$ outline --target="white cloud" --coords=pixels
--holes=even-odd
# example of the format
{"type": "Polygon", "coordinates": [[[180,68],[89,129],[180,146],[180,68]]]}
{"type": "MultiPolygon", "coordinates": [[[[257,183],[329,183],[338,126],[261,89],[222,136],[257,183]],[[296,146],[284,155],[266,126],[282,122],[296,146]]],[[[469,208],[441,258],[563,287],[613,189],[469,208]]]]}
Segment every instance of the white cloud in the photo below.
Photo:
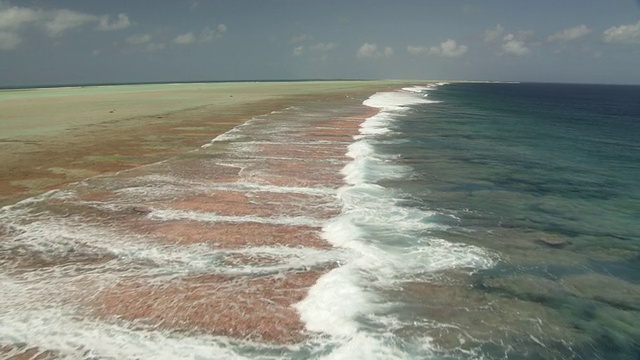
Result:
{"type": "Polygon", "coordinates": [[[199,43],[200,42],[212,42],[216,38],[217,34],[215,30],[208,28],[210,27],[205,27],[201,32],[198,38],[199,43]]]}
{"type": "Polygon", "coordinates": [[[424,53],[428,53],[428,47],[420,46],[408,45],[407,47],[407,51],[412,54],[415,55],[421,54],[424,53]]]}
{"type": "Polygon", "coordinates": [[[128,27],[132,24],[129,18],[126,14],[119,14],[115,20],[111,23],[109,15],[98,16],[66,9],[44,10],[25,7],[10,6],[0,2],[0,30],[17,30],[24,27],[30,26],[38,28],[44,31],[47,36],[52,37],[58,37],[68,31],[82,26],[89,23],[97,23],[96,30],[102,30],[102,31],[123,29],[128,27]]]}
{"type": "Polygon", "coordinates": [[[65,31],[79,27],[92,22],[98,21],[98,16],[77,12],[70,10],[63,9],[61,10],[55,10],[49,13],[47,17],[48,18],[43,25],[47,35],[51,37],[57,37],[63,34],[65,31]]]}
{"type": "Polygon", "coordinates": [[[99,23],[96,29],[102,31],[108,31],[119,30],[127,28],[131,26],[132,24],[129,18],[126,14],[122,13],[118,15],[117,19],[110,23],[110,16],[106,15],[100,17],[99,23]]]}
{"type": "Polygon", "coordinates": [[[149,34],[135,34],[125,39],[126,42],[135,45],[144,44],[148,43],[152,40],[152,36],[149,34]]]}
{"type": "Polygon", "coordinates": [[[501,38],[505,30],[505,28],[499,24],[494,27],[494,28],[486,30],[483,35],[483,41],[486,42],[493,42],[501,38]]]}
{"type": "Polygon", "coordinates": [[[16,34],[10,32],[0,31],[0,50],[11,50],[18,46],[21,42],[22,41],[20,37],[16,34]]]}
{"type": "Polygon", "coordinates": [[[550,36],[546,39],[551,42],[562,42],[571,41],[577,39],[590,33],[591,30],[585,25],[579,25],[572,28],[565,29],[555,33],[550,36]]]}
{"type": "Polygon", "coordinates": [[[444,57],[457,57],[461,56],[466,53],[468,49],[466,45],[458,45],[455,40],[449,39],[440,44],[439,46],[434,46],[430,47],[424,46],[417,46],[411,45],[407,46],[407,51],[413,55],[423,54],[444,57]]]}
{"type": "MultiPolygon", "coordinates": [[[[6,3],[0,1],[0,31],[5,31],[9,30],[12,36],[4,35],[6,48],[9,43],[7,39],[12,38],[11,44],[16,44],[16,38],[20,40],[20,35],[18,32],[25,28],[29,27],[41,30],[48,36],[53,38],[59,37],[69,30],[78,28],[90,23],[97,23],[96,30],[117,30],[127,28],[132,24],[129,18],[126,14],[120,14],[112,22],[107,14],[101,16],[64,9],[44,10],[40,9],[16,6],[11,6],[6,3]]],[[[20,43],[19,40],[16,45],[12,45],[12,49],[20,43]]]]}
{"type": "Polygon", "coordinates": [[[188,33],[176,36],[173,40],[174,43],[180,45],[184,45],[191,44],[196,42],[196,38],[193,32],[188,32],[188,33]]]}
{"type": "Polygon", "coordinates": [[[502,40],[501,50],[502,48],[502,54],[518,56],[525,56],[531,52],[529,45],[534,42],[531,41],[534,36],[534,32],[530,30],[523,30],[513,33],[509,33],[503,36],[506,29],[502,26],[498,24],[494,28],[486,30],[483,35],[483,41],[489,43],[493,43],[500,39],[502,40]]]}
{"type": "Polygon", "coordinates": [[[378,53],[378,49],[377,44],[364,43],[358,50],[357,53],[357,57],[364,58],[370,57],[374,57],[379,54],[378,53]]]}
{"type": "Polygon", "coordinates": [[[309,50],[313,51],[317,51],[324,52],[334,50],[339,45],[336,43],[331,42],[329,43],[319,43],[309,47],[309,50]]]}
{"type": "Polygon", "coordinates": [[[175,37],[172,42],[179,45],[187,45],[197,43],[208,43],[212,42],[216,39],[222,37],[222,35],[227,29],[224,24],[221,24],[216,27],[216,30],[206,27],[196,36],[193,32],[189,32],[175,37]]]}
{"type": "Polygon", "coordinates": [[[514,38],[516,40],[522,41],[525,42],[533,38],[534,36],[534,32],[531,30],[519,30],[515,35],[511,34],[514,38]]]}
{"type": "Polygon", "coordinates": [[[512,34],[508,34],[503,37],[504,43],[502,46],[502,48],[505,53],[518,56],[522,56],[526,55],[530,53],[530,49],[526,45],[524,41],[519,39],[516,35],[512,34]]]}
{"type": "Polygon", "coordinates": [[[604,31],[603,36],[603,40],[607,43],[640,43],[640,21],[636,22],[638,23],[626,25],[622,25],[617,27],[612,27],[604,31]]]}
{"type": "Polygon", "coordinates": [[[221,24],[217,26],[216,30],[205,27],[201,32],[197,40],[198,42],[205,43],[213,42],[216,39],[222,37],[222,35],[227,29],[225,25],[221,24]]]}
{"type": "Polygon", "coordinates": [[[37,22],[38,20],[42,18],[42,13],[32,9],[14,6],[12,7],[4,5],[0,2],[0,29],[7,30],[14,30],[24,25],[37,22]]]}
{"type": "Polygon", "coordinates": [[[436,47],[431,47],[429,50],[429,54],[444,57],[458,57],[462,55],[467,52],[467,46],[463,45],[458,45],[455,40],[449,39],[440,44],[440,46],[436,47]]]}
{"type": "Polygon", "coordinates": [[[380,51],[379,52],[377,44],[373,43],[364,43],[357,51],[356,56],[360,58],[368,58],[385,57],[389,57],[393,56],[393,50],[391,47],[387,47],[380,51]]]}
{"type": "Polygon", "coordinates": [[[173,44],[182,46],[200,43],[210,43],[221,37],[226,30],[226,26],[220,24],[215,30],[208,27],[206,27],[199,33],[192,31],[172,37],[162,33],[163,32],[149,33],[141,33],[130,36],[125,39],[128,44],[140,46],[140,49],[147,51],[156,51],[166,49],[168,45],[173,44]]]}
{"type": "MultiPolygon", "coordinates": [[[[306,47],[304,45],[300,45],[294,48],[292,54],[294,56],[300,56],[309,51],[322,53],[327,52],[333,50],[338,47],[339,44],[331,42],[327,43],[321,43],[323,42],[306,47]]],[[[325,56],[318,58],[313,60],[317,61],[324,59],[325,60],[328,58],[325,56]]],[[[311,38],[305,38],[306,40],[311,38]]]]}

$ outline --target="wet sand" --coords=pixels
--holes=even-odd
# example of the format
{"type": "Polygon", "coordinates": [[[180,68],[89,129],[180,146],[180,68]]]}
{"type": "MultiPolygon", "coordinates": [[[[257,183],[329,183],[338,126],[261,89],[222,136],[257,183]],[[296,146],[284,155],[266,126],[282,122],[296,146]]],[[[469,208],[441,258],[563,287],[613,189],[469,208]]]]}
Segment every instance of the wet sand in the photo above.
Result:
{"type": "Polygon", "coordinates": [[[242,339],[290,344],[304,339],[304,326],[291,305],[300,301],[306,296],[307,290],[326,271],[306,271],[290,273],[285,276],[246,277],[210,275],[175,279],[167,283],[151,283],[139,280],[124,281],[96,294],[94,298],[88,301],[94,315],[109,320],[113,318],[176,331],[202,332],[242,339]]]}
{"type": "Polygon", "coordinates": [[[66,184],[99,174],[113,172],[163,160],[186,152],[204,144],[214,137],[251,118],[316,98],[324,99],[363,95],[397,86],[395,82],[375,81],[359,82],[343,82],[225,83],[137,85],[46,89],[0,90],[0,196],[0,207],[66,184]]]}
{"type": "MultiPolygon", "coordinates": [[[[322,225],[342,211],[334,192],[344,183],[339,171],[348,161],[344,154],[362,122],[377,111],[360,104],[373,92],[394,87],[390,82],[361,83],[295,83],[260,85],[257,93],[241,101],[225,99],[229,91],[251,87],[245,84],[208,89],[226,100],[199,106],[194,98],[187,109],[174,113],[169,100],[161,115],[133,115],[114,121],[95,120],[58,129],[44,128],[41,133],[12,131],[17,142],[0,143],[13,152],[0,158],[9,164],[0,174],[2,201],[8,202],[70,182],[85,179],[43,199],[3,210],[10,221],[0,223],[0,270],[37,290],[30,290],[29,307],[43,304],[76,309],[75,318],[169,333],[217,335],[260,343],[295,344],[310,336],[292,305],[302,300],[318,278],[336,266],[341,252],[322,238],[322,225]],[[222,141],[204,149],[199,147],[234,126],[276,110],[262,122],[245,128],[243,134],[258,141],[222,141]],[[27,144],[24,139],[40,139],[39,151],[21,152],[27,144]],[[294,106],[317,110],[300,113],[294,106]]],[[[56,351],[34,341],[23,344],[3,344],[0,353],[29,357],[42,352],[43,357],[57,357],[56,351]]],[[[165,90],[164,97],[193,95],[195,90],[165,90]]],[[[99,95],[123,100],[132,93],[116,91],[99,95]]],[[[101,102],[81,105],[89,109],[106,109],[101,102]]],[[[65,100],[73,103],[88,99],[76,94],[65,100]]],[[[158,91],[145,88],[144,95],[154,99],[158,91]]],[[[9,306],[19,299],[19,294],[9,299],[9,306]]]]}

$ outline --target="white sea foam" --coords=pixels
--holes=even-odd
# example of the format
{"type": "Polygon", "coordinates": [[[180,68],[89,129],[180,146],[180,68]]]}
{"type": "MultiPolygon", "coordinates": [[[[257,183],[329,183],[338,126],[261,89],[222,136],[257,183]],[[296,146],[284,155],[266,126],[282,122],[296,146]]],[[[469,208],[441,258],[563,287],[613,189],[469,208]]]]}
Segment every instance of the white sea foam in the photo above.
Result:
{"type": "Polygon", "coordinates": [[[206,148],[211,146],[217,142],[224,142],[238,140],[245,138],[244,129],[251,126],[260,121],[265,121],[260,117],[254,117],[248,121],[235,127],[228,131],[215,137],[208,143],[202,146],[202,148],[206,148]]]}
{"type": "Polygon", "coordinates": [[[320,195],[325,195],[325,196],[334,194],[335,190],[331,188],[321,187],[305,187],[283,186],[269,185],[252,183],[244,182],[238,182],[237,185],[239,189],[245,190],[251,192],[259,192],[282,193],[295,193],[299,194],[320,195]]]}
{"type": "Polygon", "coordinates": [[[428,100],[416,92],[381,92],[373,95],[362,103],[367,106],[377,108],[381,110],[378,114],[366,119],[360,126],[360,135],[355,136],[354,139],[359,140],[365,139],[372,136],[380,136],[392,134],[393,132],[390,126],[397,121],[402,113],[408,110],[411,105],[436,103],[436,101],[428,100]]]}
{"type": "Polygon", "coordinates": [[[351,144],[348,148],[347,156],[353,159],[350,163],[346,164],[341,173],[344,177],[346,183],[352,185],[367,183],[374,183],[380,180],[401,178],[407,175],[411,170],[409,167],[392,162],[395,156],[383,156],[375,153],[375,149],[365,138],[351,144]]]}
{"type": "MultiPolygon", "coordinates": [[[[0,244],[0,251],[16,248],[30,256],[36,252],[54,257],[71,253],[81,256],[85,254],[113,254],[116,259],[95,268],[90,265],[77,267],[73,265],[39,269],[35,271],[10,276],[0,273],[0,344],[24,344],[44,350],[54,350],[57,357],[71,359],[99,358],[190,359],[237,359],[254,358],[250,349],[264,347],[273,351],[273,347],[241,341],[234,341],[218,336],[182,335],[147,329],[138,324],[131,326],[94,320],[76,312],[73,304],[66,304],[63,299],[83,284],[99,289],[126,276],[151,276],[155,279],[184,275],[220,273],[226,275],[249,275],[274,274],[311,268],[345,259],[345,251],[338,249],[291,248],[278,246],[249,248],[233,250],[216,250],[205,244],[182,246],[162,245],[147,242],[143,237],[123,234],[107,228],[94,226],[74,217],[57,217],[45,212],[31,213],[22,208],[3,210],[3,220],[14,219],[12,234],[0,244]],[[225,258],[234,255],[258,259],[256,264],[221,265],[225,258]],[[271,257],[279,261],[259,265],[259,259],[271,257]]],[[[5,262],[2,269],[7,269],[10,264],[5,262]]],[[[296,351],[285,347],[283,351],[296,351]]],[[[8,355],[17,355],[17,350],[8,355]]]]}
{"type": "Polygon", "coordinates": [[[355,137],[358,139],[363,138],[369,135],[381,135],[388,134],[392,132],[389,128],[389,125],[396,120],[393,114],[385,112],[381,112],[364,121],[360,126],[360,135],[355,137]]]}
{"type": "Polygon", "coordinates": [[[435,103],[435,101],[428,100],[413,93],[403,92],[380,92],[373,95],[362,103],[365,105],[387,111],[399,111],[406,110],[408,105],[423,104],[435,103]]]}
{"type": "MultiPolygon", "coordinates": [[[[0,243],[0,252],[12,252],[24,257],[47,259],[54,262],[71,257],[79,262],[72,261],[67,265],[55,267],[49,270],[49,276],[58,279],[83,272],[83,269],[93,269],[94,265],[90,262],[83,265],[82,259],[105,257],[112,260],[100,265],[103,281],[110,277],[111,271],[117,270],[113,273],[132,273],[136,275],[163,273],[181,274],[204,273],[216,273],[228,275],[238,275],[254,273],[277,273],[288,270],[305,269],[342,259],[342,255],[337,251],[308,248],[272,247],[254,247],[236,250],[215,249],[217,239],[212,235],[207,243],[187,245],[162,244],[140,235],[130,235],[106,228],[89,224],[85,220],[72,217],[62,218],[45,213],[40,213],[25,223],[16,222],[12,226],[12,234],[0,243]],[[239,265],[230,267],[225,261],[226,257],[232,255],[241,255],[248,258],[273,257],[279,261],[265,266],[239,265]],[[153,264],[154,266],[140,268],[139,264],[153,264]]],[[[302,218],[221,217],[215,220],[238,222],[246,221],[292,225],[319,225],[319,221],[302,218]]],[[[169,217],[194,218],[189,214],[177,214],[169,212],[169,217]]],[[[209,215],[204,218],[210,220],[209,215]]]]}
{"type": "Polygon", "coordinates": [[[375,144],[391,133],[390,127],[413,105],[434,103],[422,96],[422,92],[434,88],[430,86],[404,89],[404,91],[378,93],[363,101],[365,105],[380,109],[380,113],[367,119],[360,127],[360,134],[354,137],[356,141],[349,146],[347,156],[354,159],[341,170],[347,185],[339,189],[337,194],[343,206],[342,215],[323,226],[323,237],[335,246],[349,251],[349,257],[343,265],[322,276],[310,290],[308,296],[296,306],[308,328],[337,338],[340,345],[326,358],[408,358],[407,354],[385,341],[386,334],[373,333],[364,328],[359,319],[366,315],[369,321],[384,323],[384,315],[376,315],[382,308],[373,289],[391,287],[398,281],[405,281],[418,274],[454,268],[478,269],[492,265],[491,257],[481,248],[451,243],[428,235],[432,230],[447,228],[429,221],[437,213],[400,205],[398,194],[377,184],[379,181],[405,177],[412,171],[410,167],[395,162],[393,156],[382,156],[376,152],[375,144]],[[370,351],[366,356],[363,351],[370,351]]]}
{"type": "Polygon", "coordinates": [[[56,289],[56,285],[47,283],[36,283],[26,287],[24,281],[18,281],[9,277],[0,275],[0,307],[2,311],[0,318],[0,344],[24,344],[44,350],[56,350],[56,358],[71,359],[103,358],[122,359],[142,358],[147,359],[247,359],[251,356],[243,356],[235,350],[239,346],[231,346],[231,341],[222,337],[200,336],[180,336],[152,330],[135,329],[115,324],[109,324],[95,320],[83,319],[75,315],[73,309],[60,305],[54,307],[41,305],[33,296],[46,294],[56,289]]]}
{"type": "Polygon", "coordinates": [[[320,278],[309,291],[307,297],[295,305],[296,309],[301,313],[301,317],[309,330],[323,333],[338,337],[350,337],[356,334],[358,330],[358,325],[355,318],[358,314],[366,313],[371,306],[371,302],[354,277],[354,272],[351,266],[345,265],[331,271],[320,278]]]}
{"type": "Polygon", "coordinates": [[[284,216],[278,216],[264,217],[252,215],[238,216],[220,215],[211,212],[195,211],[189,211],[166,209],[154,209],[148,216],[153,219],[164,221],[173,220],[190,220],[203,222],[220,223],[254,223],[280,225],[303,226],[322,226],[322,220],[303,216],[294,216],[290,217],[284,216]]]}
{"type": "Polygon", "coordinates": [[[421,93],[435,89],[436,85],[428,84],[430,85],[422,86],[418,86],[406,87],[401,90],[412,92],[415,93],[421,93]]]}

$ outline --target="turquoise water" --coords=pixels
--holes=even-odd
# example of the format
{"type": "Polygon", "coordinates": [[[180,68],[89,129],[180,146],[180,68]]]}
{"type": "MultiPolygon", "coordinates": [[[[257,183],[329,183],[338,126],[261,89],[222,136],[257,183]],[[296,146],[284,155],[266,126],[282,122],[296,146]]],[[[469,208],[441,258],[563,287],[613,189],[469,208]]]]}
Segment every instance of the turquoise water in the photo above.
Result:
{"type": "MultiPolygon", "coordinates": [[[[433,88],[409,90],[438,103],[409,104],[387,124],[388,131],[368,138],[378,155],[390,157],[385,162],[404,167],[404,172],[390,170],[396,175],[372,181],[395,195],[396,205],[431,215],[420,220],[441,226],[409,230],[385,238],[384,232],[372,232],[374,240],[412,244],[416,251],[422,242],[440,239],[456,245],[478,247],[492,263],[481,267],[472,263],[398,276],[386,299],[402,304],[386,314],[402,320],[397,332],[408,348],[427,334],[434,357],[534,358],[640,359],[640,87],[589,85],[527,84],[451,84],[433,88]]],[[[461,256],[468,256],[468,250],[460,250],[461,256]]]]}

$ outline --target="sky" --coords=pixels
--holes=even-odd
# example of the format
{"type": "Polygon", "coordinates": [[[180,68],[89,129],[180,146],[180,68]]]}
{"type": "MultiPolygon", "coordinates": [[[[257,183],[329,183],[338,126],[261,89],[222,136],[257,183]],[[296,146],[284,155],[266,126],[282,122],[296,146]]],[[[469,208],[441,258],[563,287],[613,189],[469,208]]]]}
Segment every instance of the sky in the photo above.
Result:
{"type": "Polygon", "coordinates": [[[640,0],[465,0],[134,0],[0,0],[0,87],[69,84],[292,79],[418,79],[640,84],[640,0]]]}

